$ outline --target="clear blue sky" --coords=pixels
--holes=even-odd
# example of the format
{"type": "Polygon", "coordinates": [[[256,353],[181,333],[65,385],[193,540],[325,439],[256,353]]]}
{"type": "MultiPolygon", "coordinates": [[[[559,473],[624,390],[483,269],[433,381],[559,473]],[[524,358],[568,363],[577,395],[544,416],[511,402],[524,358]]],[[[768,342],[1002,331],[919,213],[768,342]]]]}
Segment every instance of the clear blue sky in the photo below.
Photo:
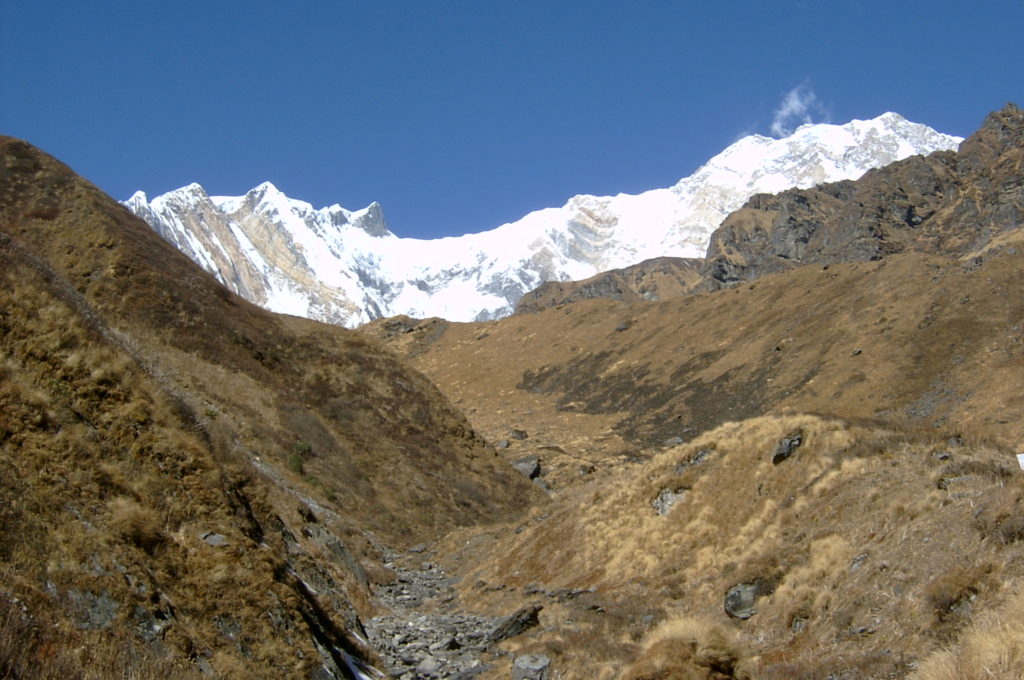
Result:
{"type": "Polygon", "coordinates": [[[268,179],[289,195],[321,206],[337,202],[352,210],[379,200],[392,229],[401,236],[432,237],[487,229],[581,193],[630,193],[670,185],[745,133],[767,133],[786,94],[799,87],[808,117],[816,122],[868,118],[892,110],[951,134],[968,135],[989,112],[1012,100],[1024,106],[1024,1],[924,2],[831,0],[722,2],[503,0],[342,0],[306,2],[0,0],[0,132],[28,140],[56,156],[120,200],[140,188],[152,196],[197,180],[212,194],[239,194],[268,179]]]}

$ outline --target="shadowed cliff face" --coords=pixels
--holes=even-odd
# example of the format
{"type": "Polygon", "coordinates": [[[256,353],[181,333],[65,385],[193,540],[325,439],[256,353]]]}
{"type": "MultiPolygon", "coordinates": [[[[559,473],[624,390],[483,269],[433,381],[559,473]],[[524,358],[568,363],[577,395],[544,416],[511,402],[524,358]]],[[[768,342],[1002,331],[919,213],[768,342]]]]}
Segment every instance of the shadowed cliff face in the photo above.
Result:
{"type": "Polygon", "coordinates": [[[140,221],[65,166],[23,142],[3,137],[0,142],[0,492],[0,599],[14,645],[27,649],[7,671],[19,676],[42,647],[74,673],[124,665],[166,663],[171,674],[203,669],[233,677],[307,676],[320,666],[347,678],[347,658],[374,658],[361,640],[359,618],[372,611],[368,586],[386,575],[377,541],[402,546],[435,539],[455,527],[502,520],[521,511],[536,491],[511,471],[427,379],[372,341],[349,331],[265,312],[228,292],[140,221]]]}
{"type": "Polygon", "coordinates": [[[1005,242],[1017,229],[1024,214],[1024,190],[1020,177],[1024,132],[1024,113],[1012,104],[989,116],[979,131],[963,142],[958,152],[938,152],[926,157],[913,157],[865,174],[860,180],[754,197],[741,209],[730,215],[713,235],[703,271],[708,288],[755,279],[764,274],[792,269],[802,265],[874,260],[906,250],[963,258],[983,254],[989,247],[1005,242]]]}

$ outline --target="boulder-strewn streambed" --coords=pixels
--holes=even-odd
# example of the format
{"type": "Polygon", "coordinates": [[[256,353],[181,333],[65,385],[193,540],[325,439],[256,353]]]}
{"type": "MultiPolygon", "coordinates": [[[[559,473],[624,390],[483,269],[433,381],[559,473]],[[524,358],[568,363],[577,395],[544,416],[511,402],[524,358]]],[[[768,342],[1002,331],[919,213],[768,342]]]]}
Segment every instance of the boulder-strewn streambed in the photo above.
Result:
{"type": "Polygon", "coordinates": [[[396,580],[379,588],[376,594],[381,605],[392,611],[364,622],[370,641],[380,654],[387,671],[400,680],[466,678],[474,677],[488,668],[484,655],[494,642],[493,634],[503,621],[501,617],[482,616],[458,611],[451,580],[437,564],[429,560],[427,554],[415,549],[408,554],[386,553],[386,565],[397,573],[396,580]]]}

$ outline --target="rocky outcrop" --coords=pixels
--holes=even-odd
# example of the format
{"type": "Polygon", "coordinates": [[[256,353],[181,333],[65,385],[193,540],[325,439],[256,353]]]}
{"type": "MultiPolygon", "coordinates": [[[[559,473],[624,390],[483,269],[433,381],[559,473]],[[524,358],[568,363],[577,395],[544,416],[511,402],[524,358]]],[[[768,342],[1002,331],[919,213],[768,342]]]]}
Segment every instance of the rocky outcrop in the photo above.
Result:
{"type": "Polygon", "coordinates": [[[661,257],[649,260],[622,269],[612,270],[581,281],[558,282],[554,281],[545,283],[522,297],[516,305],[515,313],[529,313],[586,299],[603,298],[626,301],[656,301],[684,295],[700,282],[701,259],[661,257]]]}
{"type": "Polygon", "coordinates": [[[729,216],[712,236],[704,268],[705,288],[716,288],[804,265],[877,260],[897,252],[915,251],[967,258],[980,255],[1004,242],[1003,236],[1018,227],[1024,217],[1024,187],[1019,170],[1024,150],[1024,113],[1012,103],[989,116],[979,131],[962,143],[958,152],[940,151],[926,157],[916,156],[867,173],[857,182],[846,181],[772,195],[755,195],[742,208],[729,216]]]}

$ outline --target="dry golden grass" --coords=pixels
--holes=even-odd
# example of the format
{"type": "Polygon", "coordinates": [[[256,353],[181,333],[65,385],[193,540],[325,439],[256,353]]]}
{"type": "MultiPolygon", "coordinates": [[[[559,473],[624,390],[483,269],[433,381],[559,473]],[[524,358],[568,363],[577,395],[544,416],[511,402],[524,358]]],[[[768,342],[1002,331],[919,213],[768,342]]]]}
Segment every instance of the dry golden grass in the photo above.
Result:
{"type": "Polygon", "coordinates": [[[730,678],[743,679],[750,678],[741,650],[735,640],[735,633],[716,623],[687,618],[677,618],[664,621],[645,637],[641,656],[620,676],[624,680],[725,680],[730,678]]]}
{"type": "Polygon", "coordinates": [[[386,578],[378,540],[398,547],[431,540],[454,528],[515,516],[540,492],[507,468],[428,380],[372,341],[346,330],[269,314],[233,296],[111,199],[26,143],[2,137],[0,149],[0,564],[7,596],[24,604],[30,620],[47,622],[54,638],[36,637],[57,658],[73,657],[83,674],[118,668],[125,649],[163,657],[225,677],[308,677],[323,661],[316,647],[328,644],[373,662],[374,656],[350,631],[374,611],[367,578],[386,578]]]}
{"type": "Polygon", "coordinates": [[[161,656],[139,646],[137,642],[109,639],[86,654],[50,630],[52,623],[35,619],[27,612],[23,603],[0,599],[0,676],[6,680],[141,680],[160,678],[194,680],[205,676],[187,665],[161,656]]]}
{"type": "Polygon", "coordinates": [[[1013,680],[1024,677],[1024,593],[1020,581],[1004,585],[1005,597],[997,606],[979,613],[953,644],[928,656],[910,676],[913,680],[1013,680]]]}
{"type": "MultiPolygon", "coordinates": [[[[753,678],[823,677],[832,672],[854,679],[903,675],[938,644],[948,644],[980,613],[1001,598],[1005,579],[1023,577],[1024,550],[1018,541],[998,539],[1000,518],[1024,487],[1021,477],[1007,475],[1013,452],[977,442],[946,451],[946,437],[932,432],[893,431],[881,425],[793,414],[725,424],[688,444],[663,452],[616,479],[578,487],[536,512],[520,531],[474,547],[476,558],[464,565],[463,600],[481,608],[510,609],[525,585],[550,590],[596,587],[595,592],[579,596],[544,635],[555,641],[564,626],[563,646],[604,637],[624,643],[617,651],[623,665],[640,661],[642,651],[629,643],[648,638],[659,622],[687,616],[731,632],[753,678]],[[764,593],[756,602],[757,613],[744,622],[728,618],[723,609],[725,592],[737,583],[760,583],[764,593]],[[661,488],[689,489],[667,515],[659,516],[649,504],[661,488]],[[779,440],[800,430],[804,441],[786,461],[773,465],[771,456],[779,440]],[[603,619],[581,619],[579,609],[600,605],[603,619]],[[711,451],[700,463],[682,466],[700,451],[711,451]]],[[[566,677],[588,677],[587,661],[575,659],[566,677]]],[[[649,654],[669,657],[674,643],[649,654]]]]}
{"type": "MultiPolygon", "coordinates": [[[[590,481],[577,471],[582,464],[618,470],[676,437],[688,440],[723,423],[786,410],[889,422],[892,426],[983,433],[1011,444],[1024,443],[1024,399],[1014,387],[1024,380],[1024,338],[1019,323],[1024,307],[1018,259],[1004,251],[970,267],[954,259],[911,253],[888,257],[884,261],[801,268],[728,290],[650,304],[590,300],[478,325],[426,321],[388,339],[465,410],[476,428],[494,442],[507,437],[512,426],[528,430],[532,437],[506,449],[509,459],[533,452],[550,459],[555,490],[590,481]],[[545,455],[542,446],[558,446],[567,455],[545,455]]],[[[381,324],[366,329],[387,339],[381,324]]]]}
{"type": "Polygon", "coordinates": [[[161,519],[156,510],[151,507],[141,505],[132,499],[123,497],[118,497],[109,501],[107,505],[110,516],[108,520],[108,526],[116,534],[141,548],[146,552],[152,554],[155,550],[165,539],[161,519]]]}

